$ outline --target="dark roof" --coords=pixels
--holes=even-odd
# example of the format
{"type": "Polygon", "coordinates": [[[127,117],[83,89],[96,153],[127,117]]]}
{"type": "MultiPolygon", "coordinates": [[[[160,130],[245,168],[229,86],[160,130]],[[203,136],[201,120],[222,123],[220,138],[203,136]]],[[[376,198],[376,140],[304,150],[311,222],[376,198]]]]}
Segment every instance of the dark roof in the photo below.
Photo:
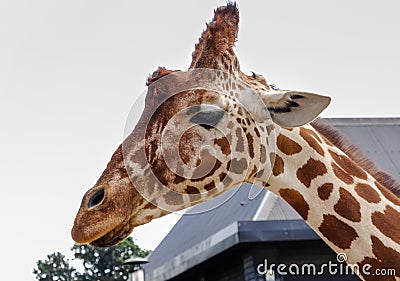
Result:
{"type": "MultiPolygon", "coordinates": [[[[249,199],[249,186],[246,184],[236,189],[228,192],[216,198],[193,207],[189,212],[198,214],[184,215],[171,230],[149,258],[149,263],[144,266],[147,280],[164,280],[170,278],[242,241],[246,237],[257,237],[265,241],[271,241],[273,233],[256,234],[256,228],[268,229],[279,227],[283,228],[290,237],[280,235],[281,240],[297,237],[303,239],[318,239],[314,233],[288,204],[270,192],[263,190],[253,200],[249,199]],[[262,226],[269,220],[268,228],[262,226]],[[251,225],[250,229],[244,226],[251,225]],[[287,220],[282,222],[277,220],[287,220]]],[[[331,118],[326,120],[342,132],[382,169],[393,175],[396,179],[400,180],[400,118],[331,118]]]]}

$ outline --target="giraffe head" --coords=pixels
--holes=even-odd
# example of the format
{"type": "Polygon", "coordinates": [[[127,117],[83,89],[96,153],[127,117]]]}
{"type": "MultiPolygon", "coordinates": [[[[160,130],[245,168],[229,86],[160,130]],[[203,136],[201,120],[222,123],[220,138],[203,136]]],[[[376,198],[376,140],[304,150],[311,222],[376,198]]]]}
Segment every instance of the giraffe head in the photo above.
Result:
{"type": "Polygon", "coordinates": [[[294,91],[272,89],[263,76],[255,74],[247,75],[241,72],[238,60],[233,50],[238,30],[239,15],[235,4],[229,4],[216,10],[213,20],[208,24],[193,52],[191,65],[188,71],[175,71],[159,68],[149,78],[144,110],[135,128],[114,153],[110,162],[98,181],[84,196],[72,230],[72,238],[79,243],[89,243],[95,246],[109,246],[117,243],[130,234],[134,227],[171,212],[189,207],[213,197],[246,181],[251,183],[261,173],[268,173],[274,160],[269,157],[274,144],[271,140],[274,124],[287,127],[300,126],[313,120],[330,103],[330,98],[309,93],[294,91]]]}

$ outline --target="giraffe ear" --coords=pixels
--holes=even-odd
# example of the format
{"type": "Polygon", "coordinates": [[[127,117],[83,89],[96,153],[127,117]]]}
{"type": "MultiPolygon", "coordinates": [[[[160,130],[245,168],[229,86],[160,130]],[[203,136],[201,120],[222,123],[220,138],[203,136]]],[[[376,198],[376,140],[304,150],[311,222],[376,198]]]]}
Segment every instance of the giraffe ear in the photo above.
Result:
{"type": "Polygon", "coordinates": [[[264,101],[272,118],[273,122],[283,127],[296,127],[301,126],[312,121],[329,105],[331,98],[329,97],[310,93],[291,91],[279,91],[278,93],[264,96],[264,101]]]}

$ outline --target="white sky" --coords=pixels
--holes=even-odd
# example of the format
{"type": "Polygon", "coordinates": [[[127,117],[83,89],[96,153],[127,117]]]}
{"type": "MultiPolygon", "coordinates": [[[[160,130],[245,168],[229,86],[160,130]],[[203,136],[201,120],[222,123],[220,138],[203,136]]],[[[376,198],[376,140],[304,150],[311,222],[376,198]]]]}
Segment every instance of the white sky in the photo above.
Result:
{"type": "MultiPolygon", "coordinates": [[[[211,20],[213,9],[225,1],[141,1],[140,5],[132,1],[110,1],[98,0],[80,1],[22,0],[4,1],[0,1],[0,165],[2,177],[2,201],[0,205],[2,254],[1,253],[2,280],[33,280],[32,270],[36,260],[45,258],[46,254],[56,251],[68,253],[73,243],[70,237],[70,228],[84,192],[94,184],[122,139],[124,123],[132,102],[144,89],[145,77],[160,65],[175,69],[186,69],[190,63],[191,53],[205,22],[211,20]]],[[[368,117],[399,116],[400,40],[399,32],[400,22],[398,1],[259,1],[239,1],[241,20],[237,50],[244,72],[254,71],[262,74],[282,88],[304,90],[333,96],[331,105],[323,115],[327,117],[368,117]]],[[[141,247],[153,250],[176,219],[176,215],[171,218],[153,222],[135,230],[133,236],[141,247]]]]}

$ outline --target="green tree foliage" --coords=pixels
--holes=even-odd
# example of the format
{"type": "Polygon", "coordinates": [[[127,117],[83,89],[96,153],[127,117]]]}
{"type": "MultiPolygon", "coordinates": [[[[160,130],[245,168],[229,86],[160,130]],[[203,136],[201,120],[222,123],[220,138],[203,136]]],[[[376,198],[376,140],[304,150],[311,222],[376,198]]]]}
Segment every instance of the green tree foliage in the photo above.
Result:
{"type": "Polygon", "coordinates": [[[39,260],[33,272],[36,276],[36,279],[40,281],[51,281],[55,280],[60,281],[68,280],[85,281],[93,281],[97,280],[102,281],[127,280],[129,272],[129,266],[123,265],[124,261],[132,256],[143,257],[148,255],[149,251],[142,249],[136,245],[130,236],[120,244],[106,248],[98,248],[87,245],[81,245],[75,244],[71,249],[74,255],[74,260],[78,260],[82,262],[83,266],[83,272],[78,272],[61,253],[55,253],[47,256],[47,260],[39,260]]]}
{"type": "Polygon", "coordinates": [[[37,263],[37,268],[35,268],[33,272],[36,276],[36,279],[40,281],[56,280],[60,281],[64,281],[81,280],[79,274],[76,269],[71,266],[68,261],[63,254],[58,252],[47,255],[47,260],[39,260],[37,263]]]}

